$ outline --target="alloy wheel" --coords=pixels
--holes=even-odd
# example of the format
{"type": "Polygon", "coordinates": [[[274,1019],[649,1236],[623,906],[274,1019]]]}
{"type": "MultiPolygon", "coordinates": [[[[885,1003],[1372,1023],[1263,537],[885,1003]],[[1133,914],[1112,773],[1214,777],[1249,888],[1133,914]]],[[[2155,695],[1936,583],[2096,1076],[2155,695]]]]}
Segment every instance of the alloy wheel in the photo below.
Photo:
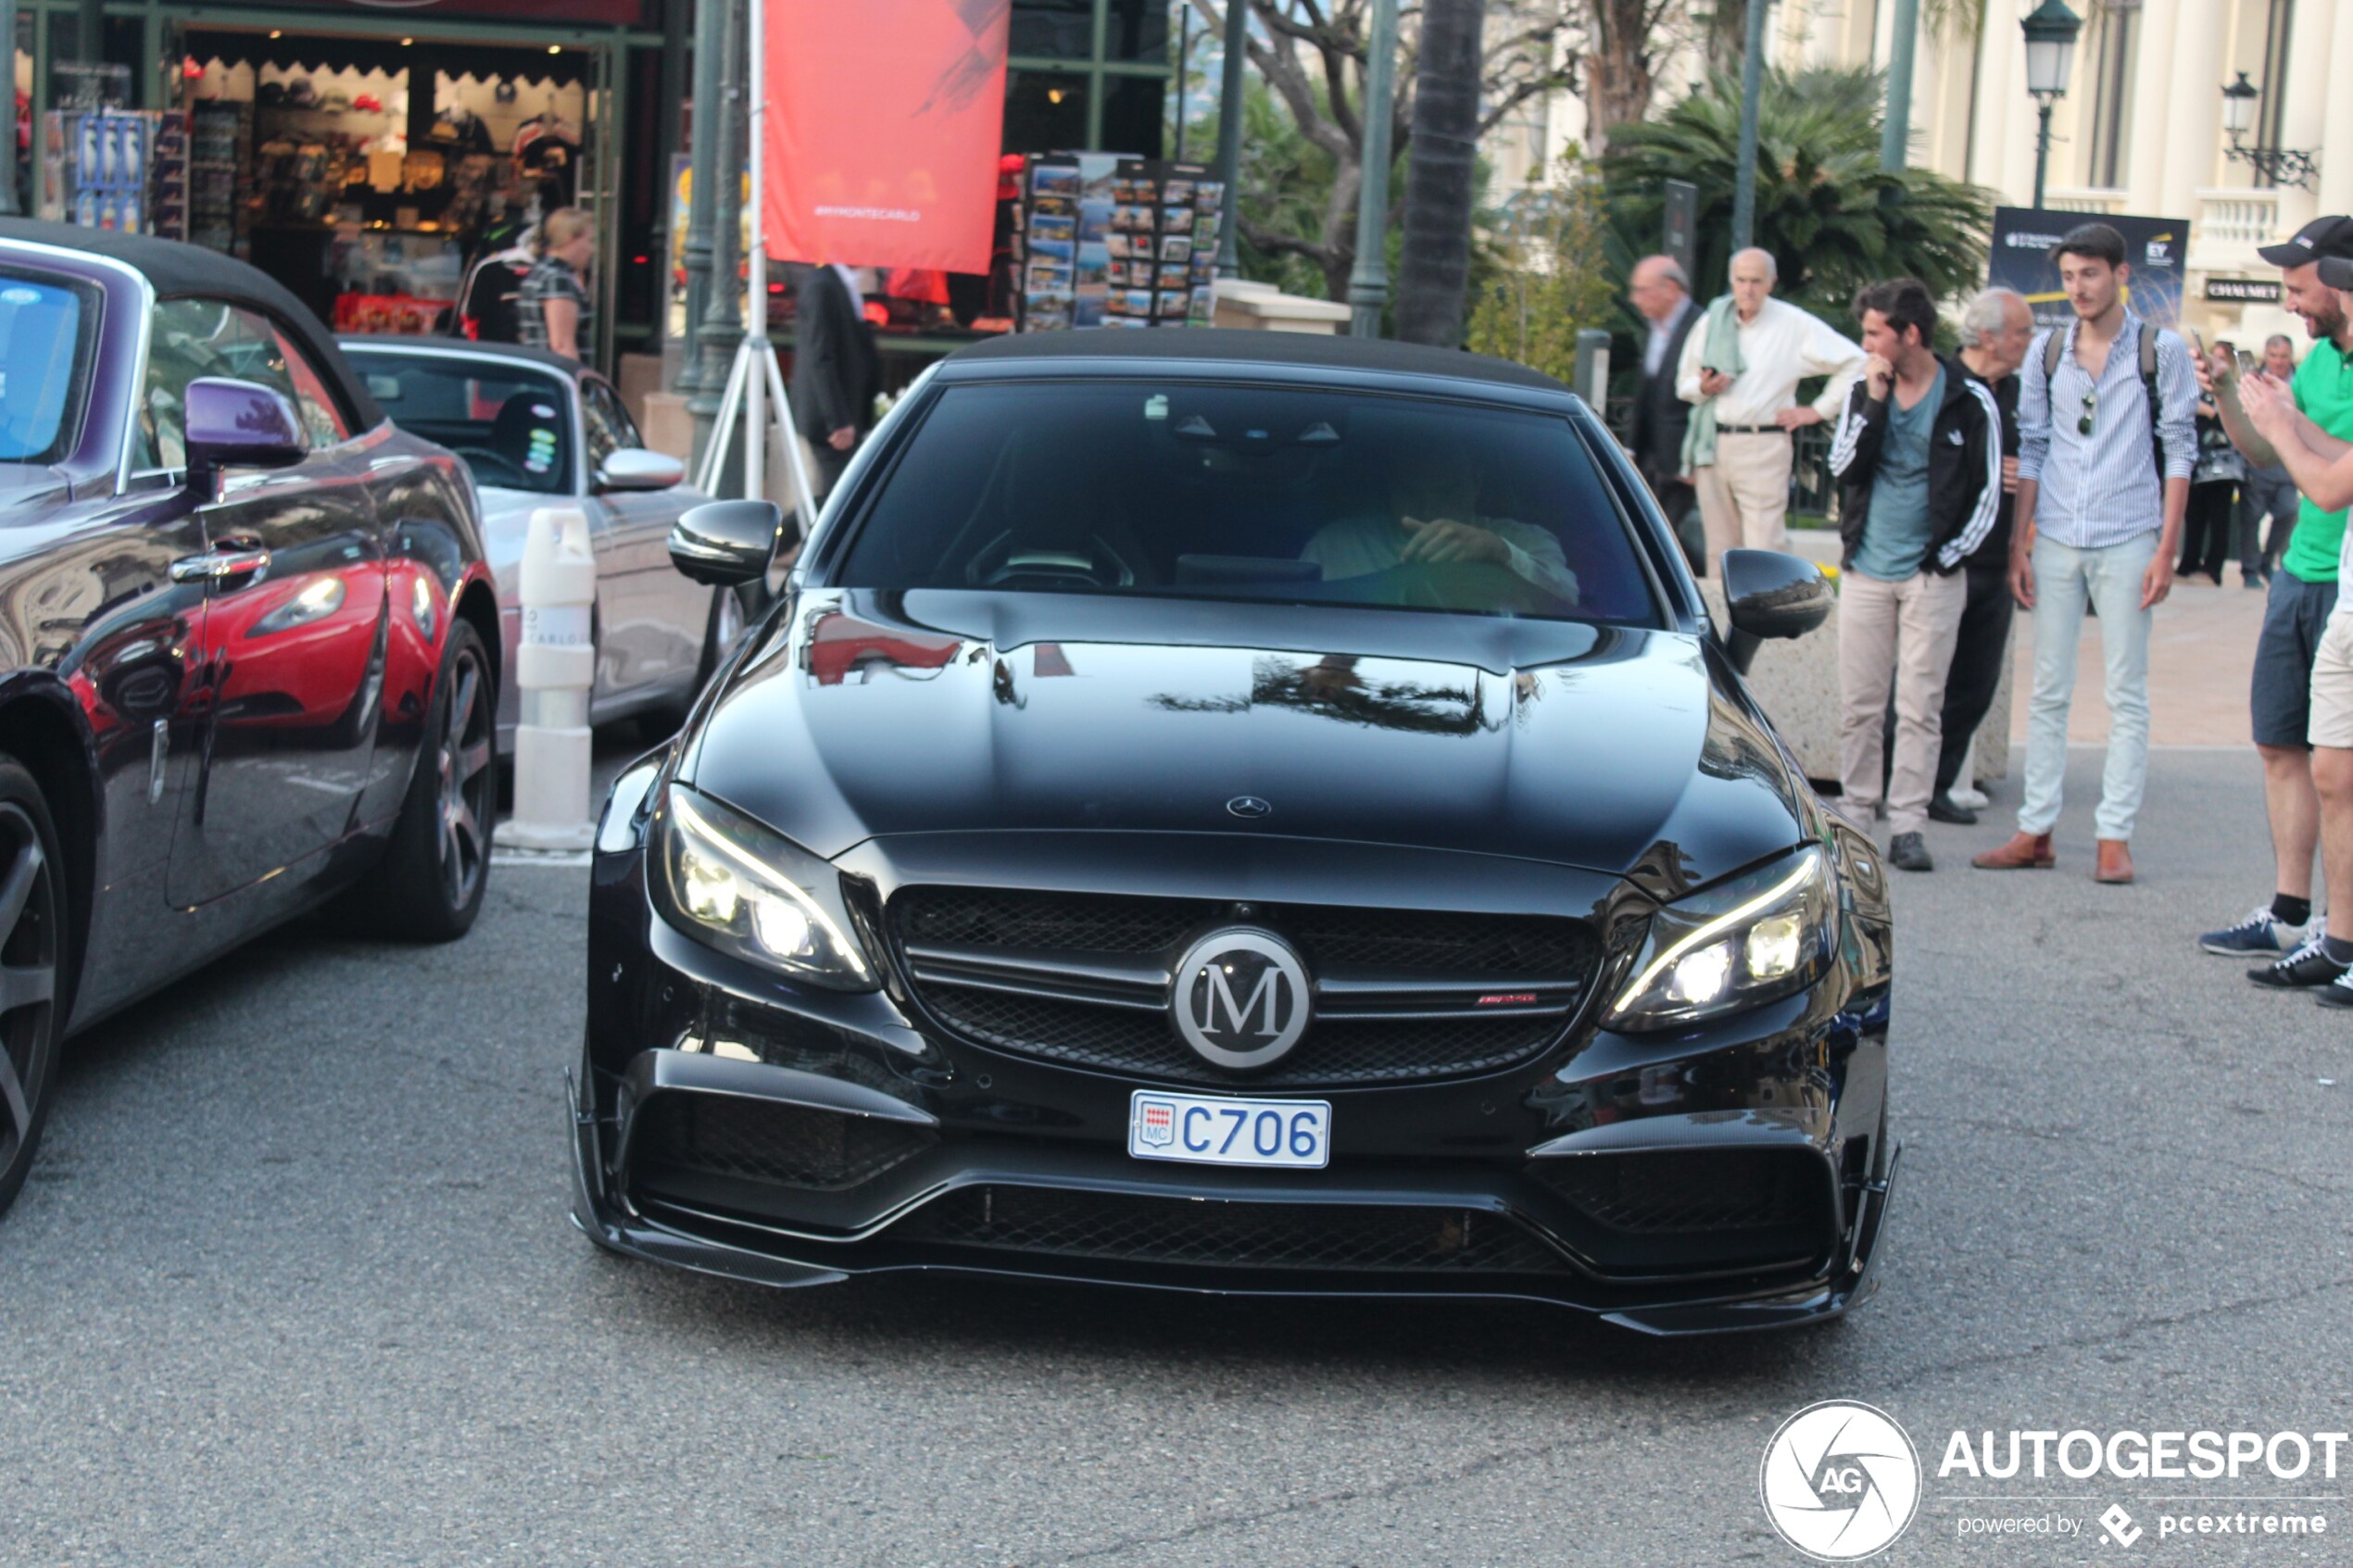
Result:
{"type": "Polygon", "coordinates": [[[21,806],[10,802],[0,809],[0,1173],[17,1163],[33,1129],[33,1112],[46,1088],[46,1079],[53,1067],[51,1011],[57,989],[58,963],[58,925],[54,877],[37,826],[21,806]]]}
{"type": "Polygon", "coordinates": [[[445,709],[439,749],[441,880],[450,908],[462,909],[470,904],[484,871],[491,810],[492,719],[487,699],[488,683],[480,656],[472,646],[461,648],[449,672],[451,696],[445,709]]]}

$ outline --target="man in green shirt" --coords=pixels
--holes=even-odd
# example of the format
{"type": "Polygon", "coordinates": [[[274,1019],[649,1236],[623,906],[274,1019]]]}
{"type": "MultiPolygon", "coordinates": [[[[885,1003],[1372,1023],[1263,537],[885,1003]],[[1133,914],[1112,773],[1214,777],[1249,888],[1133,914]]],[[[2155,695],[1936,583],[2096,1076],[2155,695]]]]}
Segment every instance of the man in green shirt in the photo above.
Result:
{"type": "MultiPolygon", "coordinates": [[[[2308,498],[2302,500],[2291,541],[2271,585],[2252,671],[2253,737],[2265,769],[2265,797],[2276,859],[2275,895],[2234,925],[2199,937],[2205,951],[2270,960],[2249,973],[2259,985],[2291,986],[2329,984],[2346,967],[2302,951],[2311,920],[2312,863],[2321,834],[2321,803],[2314,783],[2309,733],[2311,673],[2322,636],[2336,603],[2346,511],[2326,511],[2308,498]]],[[[2263,258],[2283,268],[2283,304],[2304,319],[2312,345],[2291,383],[2296,407],[2329,434],[2353,441],[2353,327],[2337,293],[2320,279],[2322,257],[2353,257],[2353,218],[2331,216],[2315,220],[2288,241],[2261,249],[2263,258]]],[[[2235,446],[2259,468],[2281,460],[2249,422],[2238,398],[2234,366],[2200,363],[2198,374],[2235,446]]],[[[2353,897],[2339,897],[2353,915],[2353,897]]]]}

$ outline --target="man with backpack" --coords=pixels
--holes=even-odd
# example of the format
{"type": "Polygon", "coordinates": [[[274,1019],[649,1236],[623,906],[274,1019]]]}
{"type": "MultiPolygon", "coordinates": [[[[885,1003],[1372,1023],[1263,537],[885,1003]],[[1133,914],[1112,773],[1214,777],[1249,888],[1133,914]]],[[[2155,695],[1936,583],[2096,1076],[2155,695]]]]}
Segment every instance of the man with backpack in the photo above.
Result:
{"type": "Polygon", "coordinates": [[[1864,379],[1851,388],[1836,429],[1830,466],[1841,483],[1842,583],[1839,635],[1842,787],[1846,804],[1865,822],[1880,797],[1883,750],[1882,715],[1893,679],[1897,721],[1885,795],[1892,838],[1888,859],[1900,870],[1932,871],[1923,836],[1939,759],[1944,688],[1969,588],[1960,567],[1992,529],[2002,495],[2002,430],[1993,392],[1929,345],[1937,321],[1934,301],[1918,280],[1901,278],[1867,286],[1855,301],[1867,357],[1864,379]]]}
{"type": "Polygon", "coordinates": [[[2145,786],[2149,728],[2147,656],[2153,609],[2170,592],[2196,450],[2196,418],[2198,390],[2189,350],[2179,334],[2145,323],[2123,300],[2131,273],[2120,233],[2096,221],[2069,231],[2053,251],[2075,321],[2041,334],[2021,373],[2019,412],[2021,446],[2010,571],[2012,595],[2033,617],[2036,651],[2022,803],[2014,837],[1971,862],[1983,870],[2038,869],[2053,866],[2052,831],[2060,813],[2078,642],[2088,606],[2098,615],[2111,732],[2095,827],[2095,882],[2124,884],[2134,877],[2129,843],[2145,786]]]}

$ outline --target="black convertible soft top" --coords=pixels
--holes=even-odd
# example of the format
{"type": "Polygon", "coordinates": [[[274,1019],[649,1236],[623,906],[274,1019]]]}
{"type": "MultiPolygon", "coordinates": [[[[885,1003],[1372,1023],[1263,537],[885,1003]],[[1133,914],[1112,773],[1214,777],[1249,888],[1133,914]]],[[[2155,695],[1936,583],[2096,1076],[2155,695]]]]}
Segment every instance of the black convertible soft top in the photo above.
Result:
{"type": "Polygon", "coordinates": [[[1308,333],[1189,327],[1135,331],[1093,330],[1010,334],[958,348],[946,362],[962,364],[1054,360],[1151,360],[1298,366],[1403,375],[1447,377],[1557,393],[1570,391],[1555,379],[1522,365],[1479,354],[1401,342],[1308,333]]]}
{"type": "Polygon", "coordinates": [[[250,307],[279,320],[326,373],[333,376],[361,430],[383,423],[384,415],[346,362],[335,340],[307,306],[277,282],[249,264],[203,247],[152,236],[21,219],[0,219],[0,242],[19,241],[81,252],[127,264],[145,275],[160,298],[202,296],[250,307]]]}

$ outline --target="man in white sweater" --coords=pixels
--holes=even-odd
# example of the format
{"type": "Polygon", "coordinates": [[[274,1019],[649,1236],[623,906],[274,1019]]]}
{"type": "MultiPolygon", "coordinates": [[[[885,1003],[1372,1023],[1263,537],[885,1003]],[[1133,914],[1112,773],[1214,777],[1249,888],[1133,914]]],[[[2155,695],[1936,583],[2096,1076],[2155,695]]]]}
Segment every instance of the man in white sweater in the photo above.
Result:
{"type": "Polygon", "coordinates": [[[1711,560],[1730,547],[1784,548],[1794,431],[1836,414],[1867,358],[1858,345],[1804,309],[1770,297],[1779,271],[1770,252],[1749,248],[1734,255],[1730,266],[1730,295],[1715,302],[1689,335],[1679,369],[1677,393],[1696,408],[1686,441],[1685,470],[1693,473],[1711,560]],[[1826,375],[1830,382],[1809,406],[1795,402],[1800,380],[1826,375]]]}

